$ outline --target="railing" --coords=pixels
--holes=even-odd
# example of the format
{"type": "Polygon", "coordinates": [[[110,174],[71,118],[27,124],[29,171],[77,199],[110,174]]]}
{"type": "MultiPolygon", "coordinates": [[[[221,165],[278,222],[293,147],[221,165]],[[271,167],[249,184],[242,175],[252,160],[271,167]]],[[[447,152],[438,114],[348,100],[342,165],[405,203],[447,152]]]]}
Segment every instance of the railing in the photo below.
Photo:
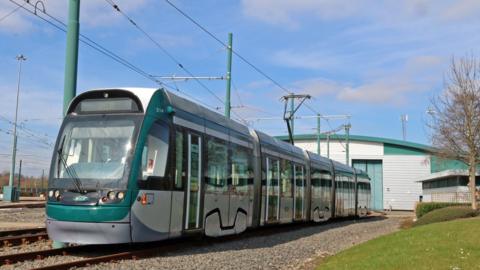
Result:
{"type": "Polygon", "coordinates": [[[434,202],[442,202],[461,203],[467,203],[471,202],[471,193],[469,192],[440,192],[436,193],[431,193],[431,201],[434,202]]]}

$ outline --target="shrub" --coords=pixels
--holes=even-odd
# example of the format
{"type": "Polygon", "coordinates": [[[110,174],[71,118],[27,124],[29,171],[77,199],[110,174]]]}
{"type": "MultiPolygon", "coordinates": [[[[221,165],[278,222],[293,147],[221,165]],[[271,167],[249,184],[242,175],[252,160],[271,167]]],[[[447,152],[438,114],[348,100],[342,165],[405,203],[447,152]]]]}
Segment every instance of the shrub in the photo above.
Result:
{"type": "Polygon", "coordinates": [[[466,203],[454,203],[434,202],[420,202],[422,203],[418,203],[415,210],[416,216],[418,218],[422,217],[424,215],[429,212],[434,210],[451,206],[459,206],[470,205],[466,203]]]}
{"type": "Polygon", "coordinates": [[[414,226],[424,225],[439,222],[448,221],[461,218],[476,217],[479,213],[477,211],[465,206],[451,206],[447,207],[441,208],[430,212],[424,215],[415,222],[414,226]]]}

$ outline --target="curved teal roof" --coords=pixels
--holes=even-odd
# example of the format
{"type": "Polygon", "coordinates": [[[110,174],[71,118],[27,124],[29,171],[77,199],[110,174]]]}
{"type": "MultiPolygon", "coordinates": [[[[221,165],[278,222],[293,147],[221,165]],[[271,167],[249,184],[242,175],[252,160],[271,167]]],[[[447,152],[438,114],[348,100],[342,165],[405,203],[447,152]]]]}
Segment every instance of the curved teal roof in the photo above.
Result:
{"type": "MultiPolygon", "coordinates": [[[[395,139],[376,137],[369,136],[355,135],[350,135],[349,138],[350,141],[373,142],[378,143],[382,143],[386,145],[395,146],[425,152],[431,152],[433,149],[433,147],[427,145],[406,141],[399,140],[395,139]]],[[[300,134],[294,136],[294,140],[314,140],[318,139],[316,134],[300,134]]],[[[334,134],[330,136],[330,140],[345,140],[346,135],[334,134]]],[[[277,136],[275,137],[281,140],[288,140],[288,136],[277,136]]],[[[320,136],[322,140],[326,139],[326,134],[321,134],[320,136]]]]}

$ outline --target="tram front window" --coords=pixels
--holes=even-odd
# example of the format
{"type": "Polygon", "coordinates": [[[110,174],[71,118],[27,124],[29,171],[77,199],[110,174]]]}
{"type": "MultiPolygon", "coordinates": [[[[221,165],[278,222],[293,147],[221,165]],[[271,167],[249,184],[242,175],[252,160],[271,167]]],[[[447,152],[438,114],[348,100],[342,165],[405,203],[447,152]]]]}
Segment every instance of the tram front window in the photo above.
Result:
{"type": "Polygon", "coordinates": [[[59,138],[57,149],[54,154],[53,185],[57,187],[72,188],[79,189],[79,185],[84,189],[113,188],[122,188],[126,187],[126,172],[127,164],[134,142],[133,138],[136,124],[135,119],[112,117],[102,116],[104,117],[81,117],[68,119],[59,138]]]}

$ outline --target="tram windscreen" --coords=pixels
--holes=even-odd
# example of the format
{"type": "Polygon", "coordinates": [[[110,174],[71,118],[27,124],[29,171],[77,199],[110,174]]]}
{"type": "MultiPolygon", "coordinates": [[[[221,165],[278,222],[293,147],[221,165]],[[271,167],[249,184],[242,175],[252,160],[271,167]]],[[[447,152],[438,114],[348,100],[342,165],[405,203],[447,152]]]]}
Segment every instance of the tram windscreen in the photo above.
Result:
{"type": "Polygon", "coordinates": [[[133,145],[133,139],[136,121],[123,118],[121,119],[117,118],[113,119],[106,117],[99,118],[85,117],[79,117],[76,119],[72,120],[65,124],[59,140],[56,156],[55,168],[52,173],[57,186],[70,186],[72,182],[67,180],[81,181],[82,185],[86,188],[115,187],[122,187],[122,183],[126,183],[124,175],[128,157],[133,145]]]}

